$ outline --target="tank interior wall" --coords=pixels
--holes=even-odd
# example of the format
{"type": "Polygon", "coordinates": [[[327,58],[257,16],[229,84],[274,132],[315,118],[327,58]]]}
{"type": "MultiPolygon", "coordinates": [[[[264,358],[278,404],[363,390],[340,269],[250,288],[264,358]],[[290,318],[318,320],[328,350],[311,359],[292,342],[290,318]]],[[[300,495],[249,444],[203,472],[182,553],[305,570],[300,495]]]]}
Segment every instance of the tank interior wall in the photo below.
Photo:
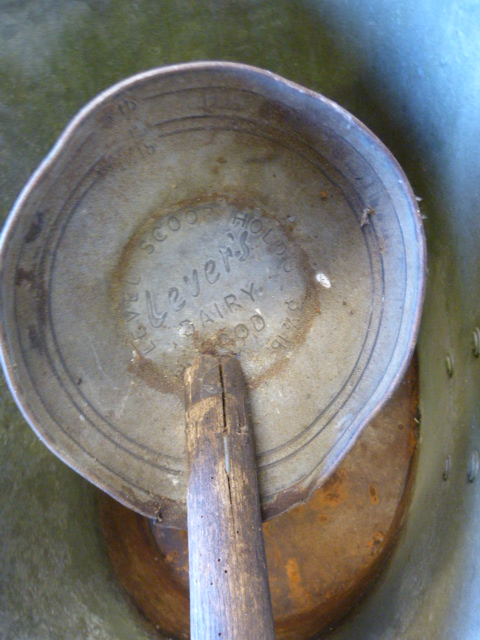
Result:
{"type": "MultiPolygon", "coordinates": [[[[480,359],[472,355],[471,334],[480,323],[480,204],[480,158],[477,150],[480,130],[480,6],[473,0],[453,1],[324,0],[305,2],[283,0],[189,1],[120,0],[0,0],[0,208],[3,219],[26,180],[76,111],[99,91],[136,72],[165,64],[204,59],[232,60],[261,66],[324,94],[354,113],[382,139],[401,163],[420,201],[428,240],[428,285],[419,348],[421,379],[421,445],[416,484],[408,518],[391,561],[374,590],[353,615],[332,633],[334,640],[359,638],[382,640],[428,638],[474,640],[480,631],[480,477],[471,482],[475,473],[475,453],[480,447],[480,359]],[[445,371],[447,355],[453,364],[452,376],[445,371]]],[[[116,585],[106,555],[98,524],[95,490],[50,454],[23,422],[2,381],[0,413],[0,636],[6,640],[66,638],[96,640],[146,639],[153,637],[116,585]]]]}

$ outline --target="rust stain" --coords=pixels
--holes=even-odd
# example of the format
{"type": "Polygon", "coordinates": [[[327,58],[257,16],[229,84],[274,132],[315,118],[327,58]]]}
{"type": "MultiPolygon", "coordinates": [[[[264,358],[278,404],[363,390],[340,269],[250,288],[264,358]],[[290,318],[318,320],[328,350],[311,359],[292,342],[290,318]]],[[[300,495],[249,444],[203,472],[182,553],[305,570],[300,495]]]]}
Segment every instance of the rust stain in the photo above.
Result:
{"type": "Polygon", "coordinates": [[[368,541],[367,546],[371,551],[371,555],[375,555],[379,553],[381,549],[383,543],[385,539],[385,535],[381,531],[377,531],[373,536],[371,540],[368,541]]]}
{"type": "Polygon", "coordinates": [[[369,488],[369,494],[371,502],[375,505],[379,503],[379,496],[378,492],[376,488],[372,483],[369,488]]]}
{"type": "Polygon", "coordinates": [[[20,286],[23,282],[27,282],[31,285],[34,285],[36,280],[35,275],[33,271],[28,271],[22,268],[23,267],[18,267],[15,276],[15,285],[20,286]]]}
{"type": "Polygon", "coordinates": [[[410,440],[409,442],[410,446],[409,448],[410,454],[412,457],[415,453],[417,449],[419,438],[418,430],[417,429],[415,425],[415,428],[410,431],[410,440]]]}
{"type": "Polygon", "coordinates": [[[42,231],[44,225],[45,213],[44,211],[37,211],[26,235],[24,240],[26,244],[36,241],[42,231]]]}
{"type": "Polygon", "coordinates": [[[342,469],[338,469],[337,471],[333,472],[332,476],[328,479],[320,489],[321,495],[321,501],[323,505],[327,505],[331,507],[337,507],[346,500],[346,482],[347,476],[346,471],[342,469]]]}
{"type": "Polygon", "coordinates": [[[187,639],[189,635],[189,608],[188,583],[177,575],[165,561],[154,541],[149,528],[148,520],[116,502],[105,494],[100,495],[100,519],[102,531],[113,566],[125,590],[132,595],[137,606],[147,619],[153,622],[159,631],[168,637],[173,636],[187,639]]]}
{"type": "Polygon", "coordinates": [[[298,564],[297,558],[291,556],[286,563],[285,568],[288,578],[291,598],[298,604],[305,605],[311,598],[310,594],[302,585],[302,580],[298,564]]]}
{"type": "Polygon", "coordinates": [[[174,564],[177,559],[179,554],[175,551],[172,551],[172,552],[165,555],[165,561],[170,564],[174,564]]]}
{"type": "MultiPolygon", "coordinates": [[[[416,409],[418,400],[416,365],[414,361],[405,379],[388,404],[365,430],[357,443],[338,468],[308,501],[263,524],[276,636],[280,640],[295,640],[317,636],[333,625],[337,625],[373,586],[396,541],[408,504],[414,476],[418,430],[416,409]]],[[[188,545],[186,531],[150,525],[147,520],[104,496],[100,501],[102,526],[109,554],[117,576],[140,610],[169,637],[189,638],[188,591],[188,545]]]]}

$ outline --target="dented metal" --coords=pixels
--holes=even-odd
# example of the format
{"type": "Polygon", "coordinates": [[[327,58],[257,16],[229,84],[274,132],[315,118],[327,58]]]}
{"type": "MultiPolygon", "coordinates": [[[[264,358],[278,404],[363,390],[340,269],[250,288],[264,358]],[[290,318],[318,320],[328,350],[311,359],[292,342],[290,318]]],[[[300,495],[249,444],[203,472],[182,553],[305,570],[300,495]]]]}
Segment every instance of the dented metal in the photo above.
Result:
{"type": "Polygon", "coordinates": [[[351,115],[325,98],[265,71],[239,64],[214,62],[182,65],[146,72],[120,83],[93,100],[76,117],[21,194],[3,231],[1,253],[2,360],[9,384],[27,420],[47,445],[63,460],[126,505],[142,513],[181,526],[185,520],[185,497],[182,371],[197,351],[237,354],[246,376],[257,450],[260,488],[265,517],[276,515],[306,497],[332,471],[397,384],[408,365],[417,334],[424,288],[425,254],[422,226],[415,198],[399,166],[381,143],[351,115]]]}

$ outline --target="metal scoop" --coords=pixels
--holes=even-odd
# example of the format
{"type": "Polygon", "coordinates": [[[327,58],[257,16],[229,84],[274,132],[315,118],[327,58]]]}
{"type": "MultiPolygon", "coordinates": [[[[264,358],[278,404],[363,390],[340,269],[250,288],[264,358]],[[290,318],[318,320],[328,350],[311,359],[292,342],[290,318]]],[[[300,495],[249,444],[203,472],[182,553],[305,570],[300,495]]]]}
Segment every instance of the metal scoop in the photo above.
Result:
{"type": "Polygon", "coordinates": [[[22,192],[3,231],[1,253],[1,342],[3,366],[11,389],[27,421],[52,451],[84,476],[129,507],[174,526],[186,526],[186,465],[183,373],[198,353],[233,354],[239,361],[246,379],[263,517],[272,517],[306,498],[334,468],[400,380],[411,355],[418,329],[425,278],[425,246],[417,204],[403,173],[383,145],[351,115],[323,97],[262,70],[233,63],[197,63],[150,71],[127,80],[102,93],[78,114],[22,192]]]}

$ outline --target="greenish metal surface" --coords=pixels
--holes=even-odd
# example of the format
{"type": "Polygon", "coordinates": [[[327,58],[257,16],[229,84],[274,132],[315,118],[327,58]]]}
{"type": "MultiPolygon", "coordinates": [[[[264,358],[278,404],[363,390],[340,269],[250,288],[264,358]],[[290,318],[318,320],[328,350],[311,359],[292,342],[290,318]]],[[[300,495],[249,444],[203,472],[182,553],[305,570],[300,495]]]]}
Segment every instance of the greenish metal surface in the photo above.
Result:
{"type": "MultiPolygon", "coordinates": [[[[235,60],[266,68],[331,97],[364,121],[390,148],[403,167],[422,202],[429,248],[429,278],[422,333],[419,344],[421,372],[422,446],[411,510],[398,546],[377,587],[348,621],[332,632],[334,640],[360,638],[371,640],[424,639],[475,640],[480,633],[480,536],[480,479],[467,480],[468,457],[480,446],[480,360],[471,353],[471,333],[480,323],[479,203],[480,163],[476,148],[480,130],[480,9],[477,2],[347,0],[308,2],[146,1],[4,0],[0,2],[0,208],[3,219],[26,180],[76,111],[100,90],[133,73],[164,64],[203,59],[235,60]],[[453,376],[446,375],[445,357],[453,357],[453,376]],[[445,460],[451,455],[451,473],[443,480],[445,460]]],[[[6,640],[81,639],[122,640],[152,637],[113,580],[97,524],[95,490],[52,456],[23,423],[6,390],[2,385],[0,433],[0,637],[6,640]]]]}

